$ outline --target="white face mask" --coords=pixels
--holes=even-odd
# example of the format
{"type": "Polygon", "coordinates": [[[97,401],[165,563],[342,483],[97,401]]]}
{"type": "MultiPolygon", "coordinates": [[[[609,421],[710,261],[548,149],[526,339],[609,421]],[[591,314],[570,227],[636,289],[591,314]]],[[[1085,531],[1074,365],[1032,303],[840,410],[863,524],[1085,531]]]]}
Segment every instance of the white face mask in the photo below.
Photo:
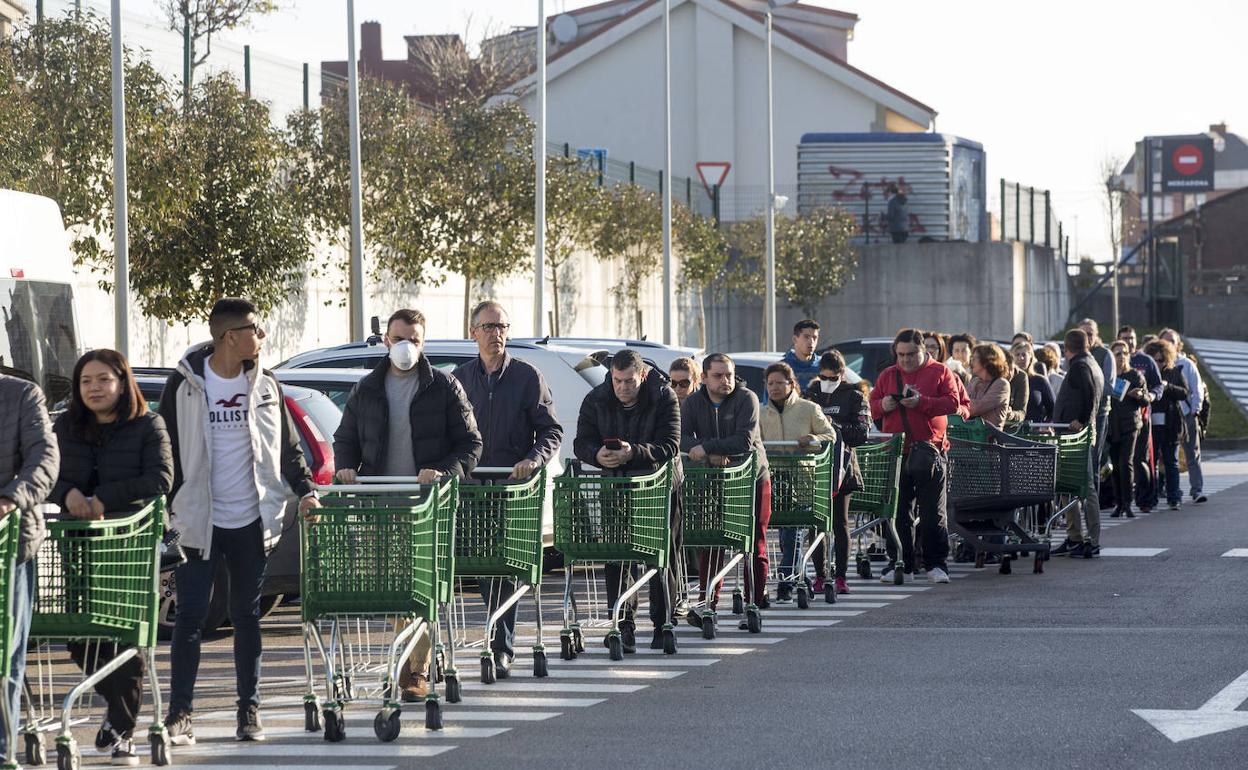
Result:
{"type": "Polygon", "coordinates": [[[389,356],[390,360],[394,366],[403,371],[410,371],[416,364],[419,356],[419,352],[415,344],[407,340],[403,340],[392,345],[389,351],[389,356]]]}
{"type": "Polygon", "coordinates": [[[820,379],[820,387],[822,392],[826,394],[834,392],[839,385],[840,379],[820,379]]]}

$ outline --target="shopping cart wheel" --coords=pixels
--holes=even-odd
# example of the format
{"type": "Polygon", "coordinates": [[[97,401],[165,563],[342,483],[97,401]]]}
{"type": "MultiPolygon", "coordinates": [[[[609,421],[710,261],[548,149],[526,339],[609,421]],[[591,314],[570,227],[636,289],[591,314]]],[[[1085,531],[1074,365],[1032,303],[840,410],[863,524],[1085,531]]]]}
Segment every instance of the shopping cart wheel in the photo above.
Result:
{"type": "Polygon", "coordinates": [[[809,609],[809,595],[805,586],[800,584],[797,589],[796,599],[796,603],[799,609],[809,609]]]}
{"type": "Polygon", "coordinates": [[[47,750],[41,733],[26,733],[24,737],[25,741],[25,761],[28,766],[41,766],[47,763],[47,750]]]}
{"type": "Polygon", "coordinates": [[[437,700],[426,700],[426,711],[425,726],[427,730],[439,731],[443,729],[441,705],[437,700]]]}
{"type": "Polygon", "coordinates": [[[762,619],[761,614],[757,608],[752,607],[747,609],[746,613],[747,629],[749,633],[756,634],[761,633],[762,629],[762,619]]]}
{"type": "Polygon", "coordinates": [[[1007,554],[1002,554],[1001,561],[999,568],[999,574],[1008,575],[1012,573],[1011,564],[1013,559],[1014,558],[1007,554]]]}
{"type": "Polygon", "coordinates": [[[149,734],[150,752],[151,763],[156,766],[166,766],[171,763],[167,736],[164,732],[149,734]]]}
{"type": "Polygon", "coordinates": [[[81,756],[76,741],[72,739],[66,741],[57,743],[57,764],[58,770],[79,770],[81,766],[81,756]]]}
{"type": "Polygon", "coordinates": [[[740,615],[744,613],[745,609],[743,594],[738,590],[734,590],[733,597],[732,596],[733,607],[732,611],[734,615],[740,615]]]}
{"type": "Polygon", "coordinates": [[[893,581],[894,585],[904,585],[905,577],[904,570],[900,564],[897,564],[893,570],[893,581]]]}
{"type": "Polygon", "coordinates": [[[322,728],[319,709],[315,700],[309,700],[304,702],[305,718],[305,732],[320,732],[322,728]]]}
{"type": "Polygon", "coordinates": [[[324,732],[324,739],[329,742],[342,742],[345,738],[345,724],[341,712],[335,708],[326,708],[323,710],[324,732]]]}
{"type": "Polygon", "coordinates": [[[486,685],[496,683],[496,670],[492,656],[488,657],[481,657],[481,682],[486,685]]]}
{"type": "Polygon", "coordinates": [[[1033,574],[1043,574],[1044,570],[1043,566],[1044,564],[1045,554],[1040,553],[1036,553],[1033,563],[1033,574]]]}
{"type": "Polygon", "coordinates": [[[538,650],[533,653],[534,658],[533,669],[533,676],[536,678],[546,678],[548,675],[547,657],[544,651],[538,650]]]}
{"type": "Polygon", "coordinates": [[[457,674],[451,674],[447,676],[444,685],[447,703],[459,703],[462,699],[462,690],[457,674]]]}
{"type": "Polygon", "coordinates": [[[579,626],[572,627],[572,633],[575,653],[585,653],[584,639],[583,634],[579,626]]]}
{"type": "Polygon", "coordinates": [[[607,637],[607,645],[609,653],[609,658],[614,661],[619,661],[623,660],[623,646],[622,639],[618,631],[611,631],[607,637]]]}
{"type": "Polygon", "coordinates": [[[872,576],[872,571],[869,557],[864,554],[859,554],[857,561],[857,572],[860,577],[864,579],[870,579],[872,576]]]}
{"type": "Polygon", "coordinates": [[[571,660],[575,659],[577,655],[575,651],[574,642],[570,632],[565,631],[560,633],[560,656],[562,660],[571,660]]]}
{"type": "Polygon", "coordinates": [[[383,742],[392,742],[398,737],[401,731],[401,713],[399,709],[393,709],[387,715],[387,709],[382,709],[376,716],[374,720],[374,730],[377,738],[383,742]]]}
{"type": "Polygon", "coordinates": [[[674,628],[665,628],[662,633],[663,651],[665,655],[672,655],[677,653],[677,642],[674,628]]]}
{"type": "Polygon", "coordinates": [[[702,616],[702,624],[701,628],[702,634],[702,638],[708,640],[713,640],[716,636],[716,616],[713,612],[709,612],[702,616]]]}

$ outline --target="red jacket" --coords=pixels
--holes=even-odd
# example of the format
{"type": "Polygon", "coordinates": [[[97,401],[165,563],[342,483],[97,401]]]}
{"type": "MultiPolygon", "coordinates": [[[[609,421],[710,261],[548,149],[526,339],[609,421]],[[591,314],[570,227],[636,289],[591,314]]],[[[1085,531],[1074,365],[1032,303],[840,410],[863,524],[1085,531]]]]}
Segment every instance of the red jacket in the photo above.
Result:
{"type": "Polygon", "coordinates": [[[947,366],[930,358],[914,372],[908,373],[894,365],[883,370],[870,394],[870,406],[872,419],[881,420],[884,432],[897,433],[904,432],[901,408],[885,413],[881,402],[884,397],[898,394],[897,373],[901,374],[902,387],[910,384],[921,394],[917,407],[906,409],[908,422],[911,432],[907,440],[907,445],[914,440],[930,442],[944,450],[948,450],[947,429],[947,415],[957,414],[965,419],[969,417],[969,399],[965,389],[947,366]]]}

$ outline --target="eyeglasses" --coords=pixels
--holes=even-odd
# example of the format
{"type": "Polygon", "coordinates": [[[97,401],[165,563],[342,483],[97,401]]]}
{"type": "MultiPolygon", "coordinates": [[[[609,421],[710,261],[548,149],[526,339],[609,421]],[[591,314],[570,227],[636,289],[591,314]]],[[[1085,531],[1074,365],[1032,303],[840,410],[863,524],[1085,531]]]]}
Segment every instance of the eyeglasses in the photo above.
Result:
{"type": "Polygon", "coordinates": [[[239,331],[250,330],[254,331],[257,337],[263,338],[266,335],[264,330],[257,322],[243,326],[237,327],[226,330],[229,331],[239,331]]]}
{"type": "Polygon", "coordinates": [[[510,327],[510,323],[497,323],[492,322],[486,323],[478,324],[476,328],[481,329],[489,333],[504,333],[508,331],[510,327]]]}
{"type": "Polygon", "coordinates": [[[690,387],[692,383],[691,379],[674,379],[670,381],[673,388],[686,388],[690,387]]]}

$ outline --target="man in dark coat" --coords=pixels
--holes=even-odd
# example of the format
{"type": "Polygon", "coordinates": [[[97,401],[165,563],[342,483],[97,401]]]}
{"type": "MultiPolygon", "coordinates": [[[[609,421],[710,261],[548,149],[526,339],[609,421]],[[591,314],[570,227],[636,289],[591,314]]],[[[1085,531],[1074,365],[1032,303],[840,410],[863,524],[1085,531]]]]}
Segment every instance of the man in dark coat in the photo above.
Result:
{"type": "MultiPolygon", "coordinates": [[[[584,463],[601,468],[606,475],[627,476],[648,475],[676,458],[673,503],[669,508],[669,525],[672,531],[672,553],[678,553],[681,546],[680,519],[676,503],[681,472],[678,457],[681,435],[679,402],[662,373],[647,366],[636,351],[626,349],[613,356],[609,380],[596,387],[585,397],[580,409],[574,447],[575,456],[584,463]]],[[[671,622],[672,610],[668,599],[676,594],[675,578],[668,567],[652,577],[649,584],[650,617],[655,627],[651,649],[663,649],[662,630],[671,622]]],[[[638,574],[634,565],[625,573],[619,563],[607,563],[604,569],[608,604],[613,607],[624,588],[626,573],[630,585],[638,574]]],[[[620,630],[624,652],[635,652],[635,615],[636,599],[626,605],[620,630]]]]}
{"type": "MultiPolygon", "coordinates": [[[[564,430],[555,415],[553,398],[541,372],[529,363],[512,357],[505,351],[510,324],[506,311],[496,301],[484,301],[472,311],[470,318],[471,333],[478,346],[478,357],[455,368],[454,375],[462,384],[471,403],[483,443],[481,467],[511,467],[510,478],[520,480],[528,478],[558,455],[564,430]]],[[[514,631],[517,605],[513,604],[499,620],[497,630],[488,642],[497,678],[508,678],[514,656],[514,631]]],[[[480,578],[478,586],[490,614],[517,590],[515,581],[495,578],[480,578]]]]}
{"type": "MultiPolygon", "coordinates": [[[[1103,372],[1089,352],[1088,335],[1081,329],[1074,329],[1067,333],[1064,342],[1064,354],[1067,361],[1067,372],[1055,405],[1054,422],[1069,423],[1074,432],[1090,425],[1094,433],[1098,422],[1104,387],[1103,372]]],[[[1086,535],[1082,532],[1078,511],[1069,512],[1067,538],[1059,547],[1053,550],[1053,555],[1067,554],[1089,558],[1099,555],[1100,514],[1099,494],[1094,483],[1087,499],[1080,504],[1086,524],[1086,535]]],[[[1093,452],[1089,452],[1089,473],[1096,479],[1098,459],[1093,452]]]]}
{"type": "MultiPolygon", "coordinates": [[[[434,368],[422,353],[426,323],[421,312],[402,308],[389,317],[384,342],[390,354],[356,385],[345,404],[342,420],[333,438],[338,481],[354,484],[358,475],[417,477],[420,484],[432,484],[443,474],[466,478],[476,466],[482,451],[482,440],[470,403],[459,381],[443,370],[434,368]]],[[[404,702],[418,702],[428,695],[427,670],[430,645],[426,634],[403,667],[399,682],[404,702]]]]}

